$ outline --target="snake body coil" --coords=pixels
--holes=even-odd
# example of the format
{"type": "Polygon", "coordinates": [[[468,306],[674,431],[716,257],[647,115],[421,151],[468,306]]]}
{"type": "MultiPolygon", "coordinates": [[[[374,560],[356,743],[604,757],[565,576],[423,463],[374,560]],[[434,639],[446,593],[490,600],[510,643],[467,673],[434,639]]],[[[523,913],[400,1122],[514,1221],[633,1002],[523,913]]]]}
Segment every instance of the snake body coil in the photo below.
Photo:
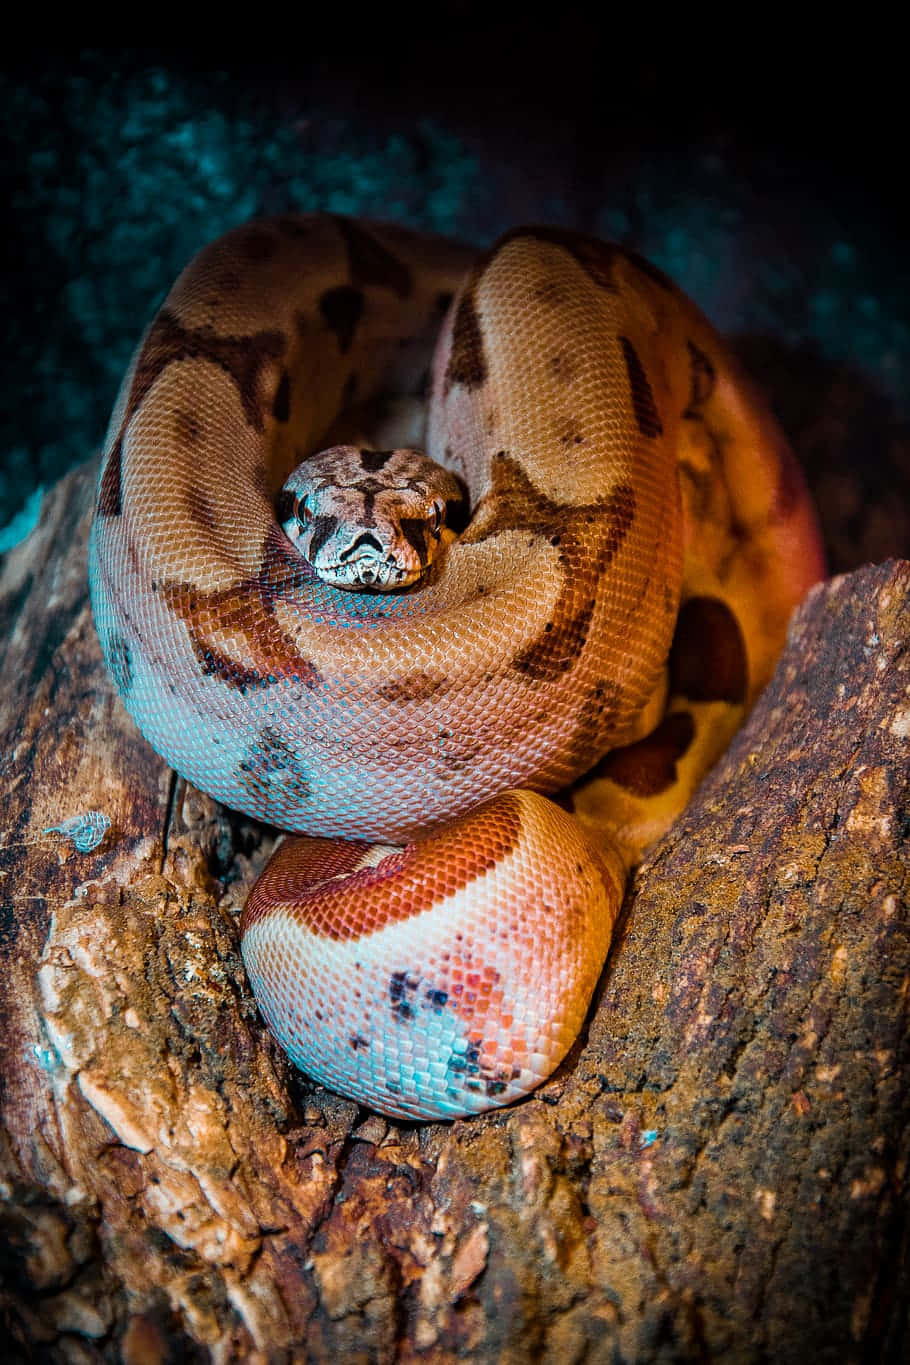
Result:
{"type": "Polygon", "coordinates": [[[91,544],[91,600],[106,662],[126,706],[151,744],[178,772],[225,803],[308,839],[284,841],[251,895],[242,926],[243,955],[264,1016],[294,1060],[324,1083],[394,1116],[428,1118],[478,1111],[523,1095],[552,1071],[577,1035],[608,946],[627,865],[669,824],[769,677],[793,606],[822,571],[817,531],[801,479],[778,429],[704,318],[660,272],[632,253],[562,229],[520,229],[483,255],[393,228],[319,215],[266,220],[237,229],[202,252],[180,277],[146,333],[123,384],[106,443],[91,544]],[[399,436],[405,397],[429,392],[425,445],[439,472],[399,436]],[[543,797],[576,784],[561,808],[543,797]]]}

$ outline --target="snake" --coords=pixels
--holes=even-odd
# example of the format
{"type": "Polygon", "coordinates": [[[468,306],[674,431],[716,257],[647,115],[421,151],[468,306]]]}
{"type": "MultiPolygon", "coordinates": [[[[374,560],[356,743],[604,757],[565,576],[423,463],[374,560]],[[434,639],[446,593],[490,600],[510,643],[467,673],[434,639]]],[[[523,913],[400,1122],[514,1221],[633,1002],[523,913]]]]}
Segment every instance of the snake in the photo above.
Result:
{"type": "Polygon", "coordinates": [[[314,1080],[363,1106],[406,1122],[473,1115],[524,1098],[554,1072],[583,1031],[632,867],[678,815],[771,676],[794,607],[824,571],[819,532],[803,476],[769,407],[704,315],[663,272],[633,250],[554,225],[513,229],[487,250],[388,224],[317,212],[251,220],[204,247],[179,276],[143,335],[121,385],[102,453],[89,550],[90,596],[105,664],[121,701],[153,749],[181,776],[222,803],[283,832],[242,911],[241,956],[263,1019],[293,1062],[314,1080]]]}

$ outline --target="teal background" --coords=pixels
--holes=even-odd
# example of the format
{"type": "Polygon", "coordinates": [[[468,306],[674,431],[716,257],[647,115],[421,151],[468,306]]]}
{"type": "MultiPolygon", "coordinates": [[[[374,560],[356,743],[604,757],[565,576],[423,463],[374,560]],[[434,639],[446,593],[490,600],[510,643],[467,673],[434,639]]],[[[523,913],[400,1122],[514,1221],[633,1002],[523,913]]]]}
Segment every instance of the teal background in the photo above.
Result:
{"type": "Polygon", "coordinates": [[[846,46],[833,62],[750,45],[751,67],[732,55],[620,47],[607,13],[566,10],[546,26],[463,3],[435,9],[436,34],[414,15],[364,29],[344,20],[317,26],[295,56],[280,38],[272,46],[226,40],[198,48],[48,50],[32,45],[8,53],[0,78],[0,141],[7,237],[1,304],[5,330],[0,411],[0,528],[21,509],[31,493],[98,449],[121,375],[142,327],[185,262],[204,242],[257,213],[316,208],[386,218],[484,243],[521,220],[560,222],[617,239],[642,251],[678,280],[738,346],[768,390],[812,478],[827,524],[833,566],[908,549],[910,466],[906,425],[910,387],[910,286],[900,219],[902,99],[880,52],[873,71],[846,46]]]}

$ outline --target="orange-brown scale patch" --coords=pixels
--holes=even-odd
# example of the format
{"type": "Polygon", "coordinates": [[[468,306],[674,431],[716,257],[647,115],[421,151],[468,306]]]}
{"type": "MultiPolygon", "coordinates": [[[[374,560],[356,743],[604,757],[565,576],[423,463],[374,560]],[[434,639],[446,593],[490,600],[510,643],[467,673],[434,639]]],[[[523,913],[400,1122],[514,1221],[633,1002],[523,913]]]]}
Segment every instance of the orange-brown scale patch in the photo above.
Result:
{"type": "MultiPolygon", "coordinates": [[[[487,966],[479,969],[473,964],[468,968],[447,968],[444,976],[449,988],[445,989],[438,985],[427,985],[423,976],[410,974],[406,971],[396,971],[390,974],[388,988],[390,1011],[398,1023],[406,1024],[426,1013],[440,1014],[446,1010],[468,1023],[478,1015],[483,1019],[497,1006],[502,1004],[503,992],[500,985],[501,975],[495,967],[487,966]]],[[[480,1066],[468,1069],[479,1072],[480,1066]]]]}
{"type": "Polygon", "coordinates": [[[338,941],[352,941],[422,913],[485,874],[515,849],[520,833],[521,820],[518,799],[507,793],[481,806],[443,831],[432,831],[381,861],[378,865],[354,871],[341,883],[312,886],[313,853],[293,838],[282,844],[254,887],[244,912],[241,933],[277,905],[311,933],[338,941]]]}
{"type": "Polygon", "coordinates": [[[351,874],[362,860],[370,845],[367,841],[348,841],[310,836],[296,836],[284,840],[274,853],[246,902],[241,921],[241,935],[272,910],[274,904],[293,904],[301,894],[312,894],[329,879],[351,874]]]}
{"type": "Polygon", "coordinates": [[[592,772],[592,777],[609,779],[637,797],[653,797],[665,791],[674,784],[677,778],[677,762],[686,752],[694,738],[695,728],[692,716],[687,712],[674,712],[664,718],[650,735],[630,745],[613,750],[604,757],[592,772]]]}
{"type": "Polygon", "coordinates": [[[525,239],[534,240],[559,246],[571,255],[597,286],[613,293],[619,292],[613,271],[614,263],[619,252],[619,248],[594,237],[559,227],[517,228],[508,232],[495,244],[490,253],[490,258],[511,241],[525,239]]]}
{"type": "Polygon", "coordinates": [[[670,652],[670,693],[683,695],[693,701],[725,701],[737,704],[745,703],[748,692],[748,658],[741,628],[731,608],[719,598],[701,596],[688,599],[681,607],[670,652]]]}

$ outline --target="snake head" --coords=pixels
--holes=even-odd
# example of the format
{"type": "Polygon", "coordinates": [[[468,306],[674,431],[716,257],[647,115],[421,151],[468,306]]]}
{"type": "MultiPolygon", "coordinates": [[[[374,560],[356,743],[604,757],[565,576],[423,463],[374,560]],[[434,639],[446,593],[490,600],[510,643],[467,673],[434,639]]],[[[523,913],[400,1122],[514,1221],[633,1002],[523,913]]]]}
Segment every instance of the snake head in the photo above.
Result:
{"type": "Polygon", "coordinates": [[[300,464],[288,478],[279,497],[278,514],[285,533],[323,581],[332,586],[356,590],[390,591],[409,587],[423,576],[445,543],[444,528],[464,508],[464,493],[456,476],[413,448],[379,451],[340,444],[314,455],[300,464]]]}

